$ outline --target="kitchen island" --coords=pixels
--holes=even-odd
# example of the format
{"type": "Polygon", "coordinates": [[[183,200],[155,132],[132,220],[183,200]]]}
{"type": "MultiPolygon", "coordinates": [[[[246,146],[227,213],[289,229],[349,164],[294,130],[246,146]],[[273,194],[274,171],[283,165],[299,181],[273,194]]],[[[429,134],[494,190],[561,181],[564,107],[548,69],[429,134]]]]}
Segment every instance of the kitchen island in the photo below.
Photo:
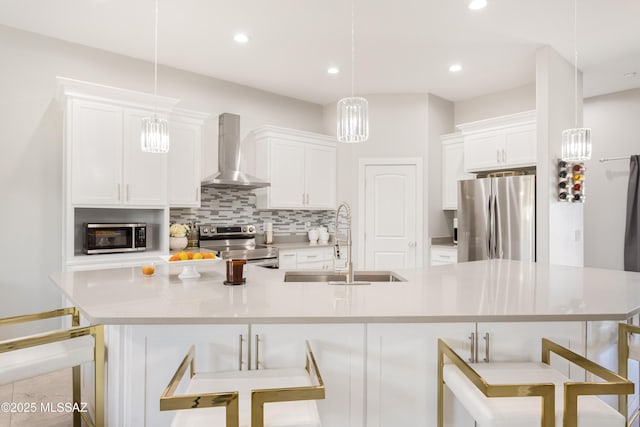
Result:
{"type": "MultiPolygon", "coordinates": [[[[328,426],[414,426],[435,425],[436,361],[436,339],[445,337],[457,351],[477,360],[538,360],[541,337],[548,337],[615,370],[616,323],[634,317],[640,310],[640,273],[558,266],[505,260],[491,260],[395,272],[407,281],[359,285],[283,282],[285,271],[248,266],[246,286],[224,286],[225,266],[221,264],[199,267],[200,279],[179,280],[179,265],[160,265],[153,277],[143,277],[139,268],[88,271],[51,274],[51,279],[88,322],[107,324],[108,368],[107,410],[111,426],[168,425],[172,414],[158,412],[158,398],[190,344],[196,344],[198,369],[248,369],[296,366],[302,362],[304,338],[311,341],[327,386],[327,399],[319,404],[323,421],[328,426]]],[[[456,426],[473,425],[463,412],[456,415],[456,426]]],[[[569,376],[579,378],[583,373],[560,366],[569,376]]]]}

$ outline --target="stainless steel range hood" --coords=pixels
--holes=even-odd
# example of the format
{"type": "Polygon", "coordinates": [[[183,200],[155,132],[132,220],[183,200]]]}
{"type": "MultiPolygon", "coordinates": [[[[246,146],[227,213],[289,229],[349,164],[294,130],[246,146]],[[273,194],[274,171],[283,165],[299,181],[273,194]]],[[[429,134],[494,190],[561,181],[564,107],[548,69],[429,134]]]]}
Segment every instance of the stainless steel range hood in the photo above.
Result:
{"type": "Polygon", "coordinates": [[[228,113],[224,113],[219,116],[219,135],[218,158],[219,172],[203,179],[201,186],[219,188],[246,189],[264,188],[271,184],[244,172],[239,170],[240,164],[240,116],[235,114],[228,113]]]}

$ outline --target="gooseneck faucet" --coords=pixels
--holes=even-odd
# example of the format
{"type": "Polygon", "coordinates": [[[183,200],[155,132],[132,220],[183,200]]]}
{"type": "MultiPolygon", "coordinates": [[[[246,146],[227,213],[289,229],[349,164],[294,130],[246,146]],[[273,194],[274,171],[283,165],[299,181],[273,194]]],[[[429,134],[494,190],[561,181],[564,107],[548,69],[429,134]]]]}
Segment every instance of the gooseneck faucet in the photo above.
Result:
{"type": "Polygon", "coordinates": [[[336,260],[340,258],[340,242],[338,238],[340,221],[340,214],[341,210],[345,210],[347,224],[346,243],[348,247],[348,255],[346,283],[354,283],[354,277],[352,257],[351,219],[351,206],[346,202],[341,202],[336,211],[335,234],[334,257],[336,260]]]}

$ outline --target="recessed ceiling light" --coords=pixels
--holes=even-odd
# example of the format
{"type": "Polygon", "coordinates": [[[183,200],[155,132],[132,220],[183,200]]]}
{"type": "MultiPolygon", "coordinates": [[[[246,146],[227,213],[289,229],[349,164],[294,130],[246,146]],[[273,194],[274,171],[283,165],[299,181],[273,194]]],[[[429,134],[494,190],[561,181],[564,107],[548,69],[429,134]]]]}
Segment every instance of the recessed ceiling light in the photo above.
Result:
{"type": "Polygon", "coordinates": [[[239,33],[234,36],[234,40],[238,43],[246,43],[249,41],[249,37],[245,34],[243,33],[239,33]]]}
{"type": "Polygon", "coordinates": [[[449,71],[454,73],[462,70],[462,66],[458,64],[454,64],[449,67],[449,71]]]}
{"type": "Polygon", "coordinates": [[[333,75],[337,74],[341,71],[336,67],[331,67],[327,69],[327,73],[333,75]]]}
{"type": "Polygon", "coordinates": [[[487,6],[487,1],[485,0],[473,0],[471,1],[470,1],[468,6],[470,10],[478,10],[483,8],[487,6]]]}

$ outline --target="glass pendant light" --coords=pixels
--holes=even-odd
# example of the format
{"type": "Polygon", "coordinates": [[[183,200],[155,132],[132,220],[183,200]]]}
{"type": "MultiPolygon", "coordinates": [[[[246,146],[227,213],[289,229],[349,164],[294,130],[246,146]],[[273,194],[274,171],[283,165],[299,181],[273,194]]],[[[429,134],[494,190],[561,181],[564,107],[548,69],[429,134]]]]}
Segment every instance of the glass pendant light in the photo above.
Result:
{"type": "Polygon", "coordinates": [[[591,141],[591,128],[578,128],[578,64],[577,41],[577,0],[574,0],[574,99],[575,121],[575,127],[571,129],[567,129],[562,132],[562,152],[561,156],[562,160],[572,162],[582,162],[590,159],[592,146],[591,141]]]}
{"type": "Polygon", "coordinates": [[[338,101],[337,106],[337,135],[338,141],[345,143],[357,143],[367,141],[369,134],[368,111],[368,101],[364,98],[354,96],[355,62],[355,4],[355,0],[352,0],[351,33],[352,56],[351,97],[344,98],[338,101]]]}
{"type": "MultiPolygon", "coordinates": [[[[152,117],[146,117],[142,119],[141,134],[141,148],[143,152],[158,153],[165,153],[169,151],[169,133],[167,120],[159,118],[155,110],[152,117]]],[[[154,55],[154,96],[157,97],[157,72],[158,18],[158,0],[155,0],[155,14],[154,55]]]]}

